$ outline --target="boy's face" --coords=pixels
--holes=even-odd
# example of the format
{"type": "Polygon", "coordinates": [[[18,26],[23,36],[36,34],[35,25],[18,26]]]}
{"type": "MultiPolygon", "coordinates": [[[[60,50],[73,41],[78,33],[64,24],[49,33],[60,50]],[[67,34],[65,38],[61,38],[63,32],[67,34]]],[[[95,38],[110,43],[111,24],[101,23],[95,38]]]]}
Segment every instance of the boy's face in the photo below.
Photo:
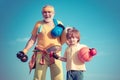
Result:
{"type": "Polygon", "coordinates": [[[70,45],[76,45],[78,42],[78,38],[74,37],[71,37],[67,39],[67,44],[70,45]]]}

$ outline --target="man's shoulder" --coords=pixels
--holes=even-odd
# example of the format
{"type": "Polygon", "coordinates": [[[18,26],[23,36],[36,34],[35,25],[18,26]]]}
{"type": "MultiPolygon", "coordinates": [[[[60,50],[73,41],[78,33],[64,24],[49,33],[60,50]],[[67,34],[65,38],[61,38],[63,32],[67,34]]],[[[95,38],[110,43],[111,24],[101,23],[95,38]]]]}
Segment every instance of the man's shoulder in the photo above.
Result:
{"type": "Polygon", "coordinates": [[[57,19],[58,24],[63,24],[62,21],[61,21],[57,19]]]}
{"type": "Polygon", "coordinates": [[[42,24],[44,22],[42,21],[37,21],[36,24],[42,24]]]}
{"type": "Polygon", "coordinates": [[[38,27],[42,24],[43,24],[43,21],[37,21],[35,26],[38,27]]]}

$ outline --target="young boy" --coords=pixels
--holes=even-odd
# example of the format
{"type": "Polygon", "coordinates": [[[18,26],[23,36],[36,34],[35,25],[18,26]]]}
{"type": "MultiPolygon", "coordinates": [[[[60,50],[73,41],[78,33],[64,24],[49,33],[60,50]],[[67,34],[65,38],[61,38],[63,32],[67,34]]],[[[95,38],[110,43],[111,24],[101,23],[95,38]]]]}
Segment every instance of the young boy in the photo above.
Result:
{"type": "Polygon", "coordinates": [[[80,39],[80,34],[78,30],[74,29],[68,29],[68,32],[66,36],[67,40],[67,42],[66,42],[68,46],[65,51],[64,56],[65,57],[62,57],[58,58],[62,61],[65,61],[66,63],[67,75],[66,79],[67,77],[67,80],[83,80],[83,71],[85,71],[86,70],[85,65],[82,61],[81,63],[77,56],[77,52],[83,47],[88,47],[86,45],[82,45],[79,43],[80,39]]]}
{"type": "Polygon", "coordinates": [[[87,47],[89,49],[86,45],[83,45],[79,43],[80,39],[80,35],[79,31],[73,28],[74,29],[70,28],[68,29],[67,30],[67,35],[66,33],[67,42],[66,42],[68,46],[65,51],[64,56],[65,57],[59,57],[61,56],[54,55],[54,58],[58,59],[62,61],[66,62],[67,76],[66,77],[67,79],[65,80],[83,80],[83,72],[86,70],[85,63],[86,62],[80,61],[79,57],[78,59],[78,54],[80,50],[81,49],[87,47]]]}

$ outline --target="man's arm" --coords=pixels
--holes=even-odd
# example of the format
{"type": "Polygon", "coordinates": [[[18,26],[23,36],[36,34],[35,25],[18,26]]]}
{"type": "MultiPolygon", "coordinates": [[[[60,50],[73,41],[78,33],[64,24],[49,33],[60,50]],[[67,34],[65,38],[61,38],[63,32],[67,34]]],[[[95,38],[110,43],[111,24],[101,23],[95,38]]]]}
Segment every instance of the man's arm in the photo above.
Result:
{"type": "Polygon", "coordinates": [[[36,41],[36,37],[32,36],[31,37],[27,43],[24,49],[22,50],[24,51],[19,51],[16,55],[18,59],[19,59],[23,62],[27,62],[28,58],[27,53],[29,49],[33,46],[36,41]]]}
{"type": "Polygon", "coordinates": [[[33,34],[27,43],[24,49],[23,50],[24,53],[27,54],[28,50],[35,44],[37,36],[33,36],[33,34]]]}
{"type": "Polygon", "coordinates": [[[31,37],[28,41],[25,47],[22,51],[20,51],[16,54],[17,58],[21,60],[22,62],[26,62],[28,59],[27,53],[30,48],[35,44],[37,37],[37,32],[39,23],[40,22],[36,23],[32,32],[32,36],[31,37]]]}

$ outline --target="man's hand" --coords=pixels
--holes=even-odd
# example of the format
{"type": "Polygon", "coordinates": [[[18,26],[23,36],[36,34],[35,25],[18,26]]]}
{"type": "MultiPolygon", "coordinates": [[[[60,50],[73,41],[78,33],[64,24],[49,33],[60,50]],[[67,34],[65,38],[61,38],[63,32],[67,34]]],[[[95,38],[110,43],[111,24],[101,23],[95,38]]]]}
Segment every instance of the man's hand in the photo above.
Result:
{"type": "Polygon", "coordinates": [[[27,54],[26,56],[25,53],[23,51],[19,51],[16,55],[18,59],[19,59],[23,62],[27,62],[28,58],[27,54]]]}

